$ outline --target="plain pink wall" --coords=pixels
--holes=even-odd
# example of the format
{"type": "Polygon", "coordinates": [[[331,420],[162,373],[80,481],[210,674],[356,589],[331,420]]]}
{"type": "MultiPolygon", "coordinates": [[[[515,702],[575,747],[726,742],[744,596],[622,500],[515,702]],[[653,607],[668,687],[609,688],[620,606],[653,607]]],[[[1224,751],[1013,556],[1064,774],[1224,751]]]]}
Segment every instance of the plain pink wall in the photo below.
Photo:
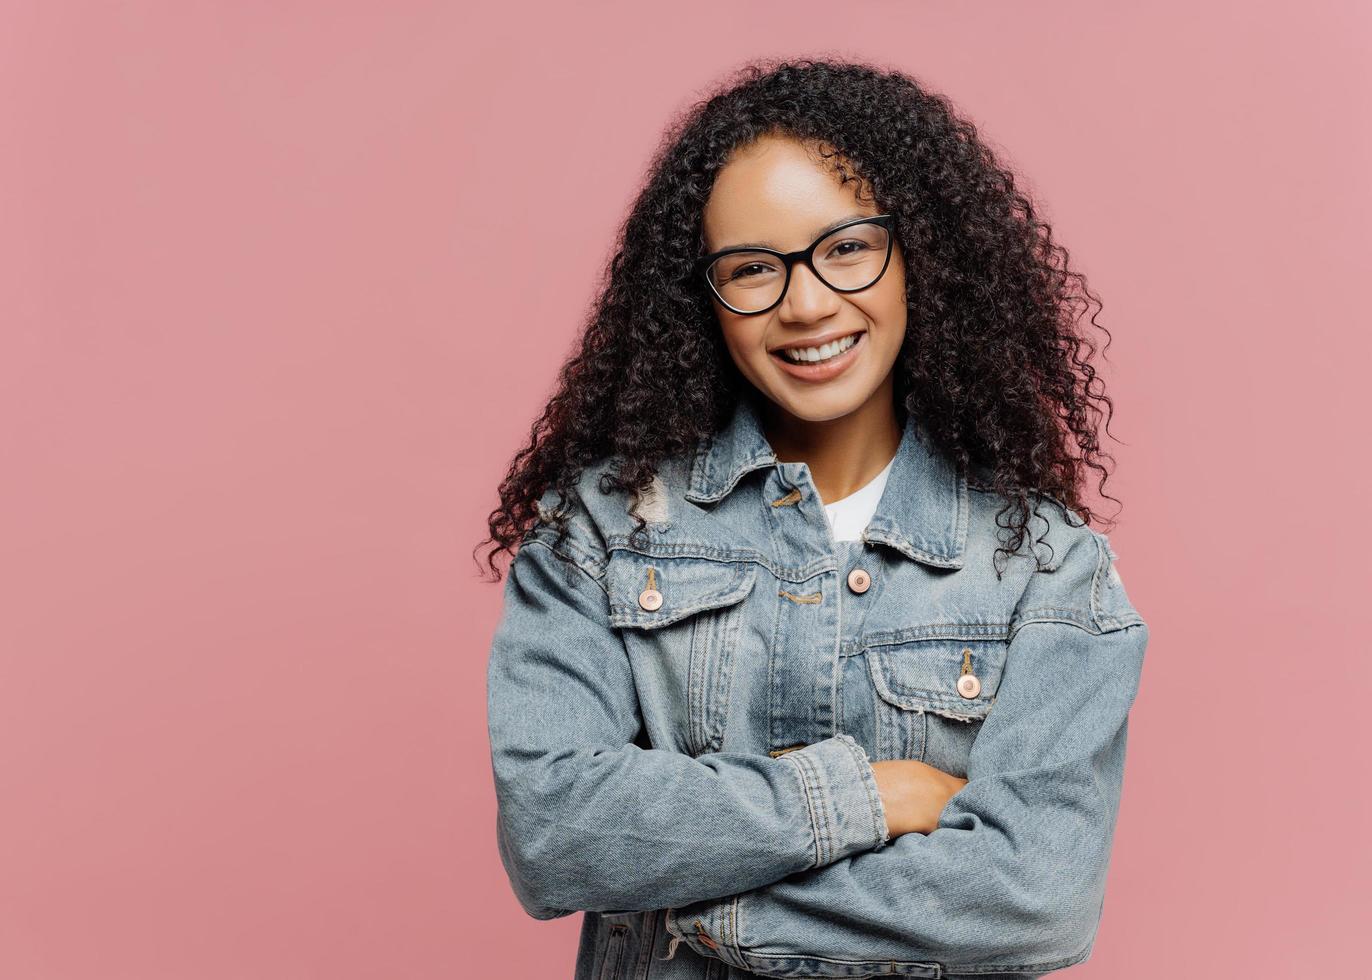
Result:
{"type": "Polygon", "coordinates": [[[0,462],[0,978],[11,980],[569,977],[580,917],[537,923],[519,910],[497,859],[483,676],[501,588],[480,582],[470,557],[511,454],[520,447],[582,320],[613,235],[666,121],[724,71],[758,55],[843,54],[904,68],[952,97],[1017,168],[1105,305],[1117,472],[1106,488],[1125,503],[1112,537],[1126,584],[1152,629],[1101,935],[1077,977],[1350,977],[1363,967],[1369,906],[1368,694],[1368,260],[1372,12],[1361,2],[719,3],[4,3],[0,35],[0,462]]]}

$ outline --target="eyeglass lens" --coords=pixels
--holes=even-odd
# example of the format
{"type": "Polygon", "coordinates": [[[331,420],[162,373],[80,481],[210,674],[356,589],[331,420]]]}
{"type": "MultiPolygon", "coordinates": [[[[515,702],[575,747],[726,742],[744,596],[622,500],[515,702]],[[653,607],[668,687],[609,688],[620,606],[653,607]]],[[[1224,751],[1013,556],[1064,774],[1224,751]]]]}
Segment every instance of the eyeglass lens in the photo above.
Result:
{"type": "MultiPolygon", "coordinates": [[[[840,229],[821,241],[813,251],[813,264],[820,278],[832,287],[847,290],[860,289],[872,284],[880,276],[886,263],[890,235],[881,224],[859,223],[840,229]]],[[[779,299],[787,280],[785,264],[778,256],[763,251],[741,251],[722,256],[709,267],[707,274],[713,287],[728,305],[743,313],[767,309],[779,299]]]]}

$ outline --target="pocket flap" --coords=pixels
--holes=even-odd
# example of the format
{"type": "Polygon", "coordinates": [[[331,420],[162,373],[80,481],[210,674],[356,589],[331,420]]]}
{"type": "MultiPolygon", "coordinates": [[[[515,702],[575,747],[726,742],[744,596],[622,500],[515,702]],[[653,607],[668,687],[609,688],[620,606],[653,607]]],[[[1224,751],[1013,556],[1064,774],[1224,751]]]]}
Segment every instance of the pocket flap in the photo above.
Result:
{"type": "Polygon", "coordinates": [[[874,686],[882,699],[901,708],[932,711],[943,716],[971,720],[984,718],[993,706],[1009,646],[1003,639],[916,639],[915,640],[869,647],[866,654],[874,686]],[[965,697],[957,688],[965,662],[970,663],[971,671],[979,683],[979,689],[974,697],[965,697]]]}
{"type": "Polygon", "coordinates": [[[675,623],[699,612],[737,603],[747,596],[753,587],[756,574],[756,563],[687,556],[655,556],[623,549],[611,551],[606,571],[606,582],[610,604],[610,625],[621,628],[653,629],[675,623]],[[651,583],[660,595],[660,606],[648,608],[639,600],[651,583]]]}

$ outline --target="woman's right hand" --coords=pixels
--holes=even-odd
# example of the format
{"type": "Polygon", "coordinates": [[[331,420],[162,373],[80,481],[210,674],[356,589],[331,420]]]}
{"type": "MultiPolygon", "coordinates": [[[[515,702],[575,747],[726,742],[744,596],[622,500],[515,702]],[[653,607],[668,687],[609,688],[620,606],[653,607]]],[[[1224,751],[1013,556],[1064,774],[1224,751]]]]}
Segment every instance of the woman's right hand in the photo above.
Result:
{"type": "Polygon", "coordinates": [[[910,832],[930,833],[937,828],[943,809],[949,799],[967,784],[967,780],[957,777],[917,760],[900,759],[872,762],[872,766],[886,815],[889,832],[892,839],[910,832]]]}

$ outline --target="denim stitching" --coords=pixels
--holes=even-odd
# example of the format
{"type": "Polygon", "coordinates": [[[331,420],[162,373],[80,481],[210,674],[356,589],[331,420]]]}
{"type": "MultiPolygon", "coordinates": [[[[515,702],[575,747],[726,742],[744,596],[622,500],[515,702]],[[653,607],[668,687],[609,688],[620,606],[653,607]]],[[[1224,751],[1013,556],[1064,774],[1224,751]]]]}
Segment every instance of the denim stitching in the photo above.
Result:
{"type": "Polygon", "coordinates": [[[537,545],[564,559],[585,575],[599,587],[608,597],[609,591],[605,584],[596,575],[589,571],[577,560],[572,556],[554,548],[546,542],[538,538],[531,538],[522,543],[521,547],[526,547],[532,545],[537,545]]]}
{"type": "Polygon", "coordinates": [[[791,767],[800,781],[810,819],[810,830],[814,841],[815,867],[822,866],[820,842],[817,830],[817,822],[815,810],[815,804],[802,765],[795,757],[796,753],[789,753],[778,757],[791,763],[791,767]]]}

